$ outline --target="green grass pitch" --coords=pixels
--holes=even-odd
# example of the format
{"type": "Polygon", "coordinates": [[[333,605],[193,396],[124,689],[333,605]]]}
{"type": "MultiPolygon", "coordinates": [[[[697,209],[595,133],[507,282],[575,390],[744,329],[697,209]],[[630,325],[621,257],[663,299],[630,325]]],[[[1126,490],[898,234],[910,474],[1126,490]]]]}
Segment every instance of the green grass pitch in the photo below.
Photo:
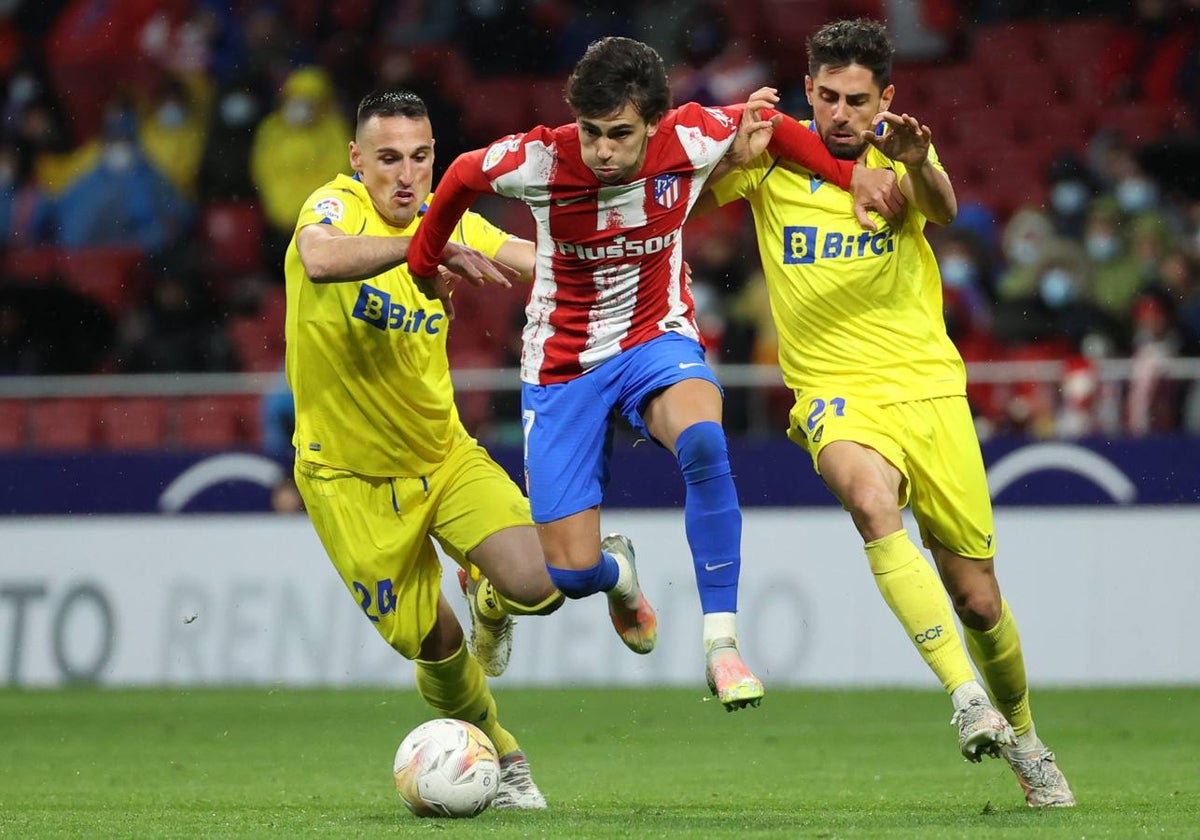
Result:
{"type": "Polygon", "coordinates": [[[503,721],[520,737],[551,809],[536,813],[489,811],[470,821],[412,818],[396,797],[389,773],[394,750],[405,733],[428,716],[415,693],[383,690],[0,690],[0,837],[96,837],[746,838],[1088,838],[1200,838],[1200,688],[1042,691],[1032,697],[1042,734],[1056,752],[1081,804],[1074,810],[1034,811],[1025,807],[1012,772],[999,760],[971,766],[958,758],[948,699],[934,692],[772,690],[761,708],[728,714],[698,690],[508,689],[495,685],[503,721]]]}

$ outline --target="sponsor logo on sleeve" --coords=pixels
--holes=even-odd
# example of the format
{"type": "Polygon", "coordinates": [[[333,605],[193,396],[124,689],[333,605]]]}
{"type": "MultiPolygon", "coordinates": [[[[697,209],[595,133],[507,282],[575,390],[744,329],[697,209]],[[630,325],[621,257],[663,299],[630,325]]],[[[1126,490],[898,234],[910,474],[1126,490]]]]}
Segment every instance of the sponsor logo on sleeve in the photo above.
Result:
{"type": "Polygon", "coordinates": [[[314,205],[313,209],[316,214],[332,221],[340,221],[344,218],[345,209],[344,205],[338,198],[330,196],[321,199],[314,205]]]}
{"type": "Polygon", "coordinates": [[[703,109],[713,118],[720,123],[727,129],[732,129],[735,124],[732,118],[722,110],[715,108],[708,107],[703,109]]]}
{"type": "Polygon", "coordinates": [[[486,153],[482,165],[482,170],[487,171],[499,164],[509,153],[517,151],[520,147],[521,143],[521,136],[513,136],[508,138],[498,141],[491,146],[486,153]]]}

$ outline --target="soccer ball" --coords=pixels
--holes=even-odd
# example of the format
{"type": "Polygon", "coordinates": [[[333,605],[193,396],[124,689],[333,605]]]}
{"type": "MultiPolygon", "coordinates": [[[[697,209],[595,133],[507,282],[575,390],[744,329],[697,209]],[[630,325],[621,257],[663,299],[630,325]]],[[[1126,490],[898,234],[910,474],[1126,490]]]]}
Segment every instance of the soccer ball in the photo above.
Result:
{"type": "Polygon", "coordinates": [[[497,795],[500,776],[499,758],[491,741],[478,727],[460,720],[441,718],[423,723],[411,731],[400,744],[394,759],[394,781],[400,797],[410,811],[419,816],[472,817],[483,811],[497,795]]]}

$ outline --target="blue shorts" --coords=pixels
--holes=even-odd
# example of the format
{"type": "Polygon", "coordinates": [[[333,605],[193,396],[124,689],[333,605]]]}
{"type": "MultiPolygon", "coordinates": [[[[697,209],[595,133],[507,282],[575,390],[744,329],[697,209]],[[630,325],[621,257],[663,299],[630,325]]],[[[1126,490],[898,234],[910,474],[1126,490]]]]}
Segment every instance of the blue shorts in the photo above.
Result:
{"type": "Polygon", "coordinates": [[[661,390],[685,379],[703,379],[721,387],[705,360],[703,348],[697,341],[671,332],[623,352],[570,382],[547,385],[522,385],[522,418],[525,442],[524,458],[527,490],[535,523],[552,522],[600,504],[609,480],[609,467],[614,429],[614,409],[624,416],[639,435],[652,440],[641,414],[648,402],[661,390]]]}

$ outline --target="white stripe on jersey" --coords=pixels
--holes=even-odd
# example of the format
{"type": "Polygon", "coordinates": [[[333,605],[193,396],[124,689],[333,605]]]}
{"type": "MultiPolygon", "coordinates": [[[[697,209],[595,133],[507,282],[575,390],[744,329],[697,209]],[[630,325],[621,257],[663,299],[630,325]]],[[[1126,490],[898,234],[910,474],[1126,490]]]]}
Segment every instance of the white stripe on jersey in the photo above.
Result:
{"type": "Polygon", "coordinates": [[[675,129],[677,138],[693,164],[698,170],[702,170],[704,178],[716,166],[736,139],[736,134],[723,141],[710,137],[697,127],[690,127],[676,124],[675,129]]]}
{"type": "Polygon", "coordinates": [[[603,186],[598,190],[597,207],[597,232],[618,228],[635,228],[644,226],[647,222],[644,203],[646,184],[645,178],[631,183],[603,186]]]}
{"type": "Polygon", "coordinates": [[[552,262],[554,244],[549,235],[549,188],[556,150],[553,144],[548,146],[540,141],[531,140],[524,145],[525,159],[519,167],[494,179],[490,184],[497,194],[522,200],[530,207],[537,227],[534,283],[530,302],[526,308],[526,323],[522,332],[523,345],[520,372],[522,381],[536,383],[544,360],[545,342],[556,332],[550,321],[554,306],[535,306],[536,300],[554,301],[556,285],[552,262]]]}
{"type": "Polygon", "coordinates": [[[579,363],[585,371],[618,354],[632,324],[640,275],[640,266],[636,264],[620,264],[598,268],[593,275],[596,291],[596,299],[589,313],[586,346],[579,355],[579,363]]]}

